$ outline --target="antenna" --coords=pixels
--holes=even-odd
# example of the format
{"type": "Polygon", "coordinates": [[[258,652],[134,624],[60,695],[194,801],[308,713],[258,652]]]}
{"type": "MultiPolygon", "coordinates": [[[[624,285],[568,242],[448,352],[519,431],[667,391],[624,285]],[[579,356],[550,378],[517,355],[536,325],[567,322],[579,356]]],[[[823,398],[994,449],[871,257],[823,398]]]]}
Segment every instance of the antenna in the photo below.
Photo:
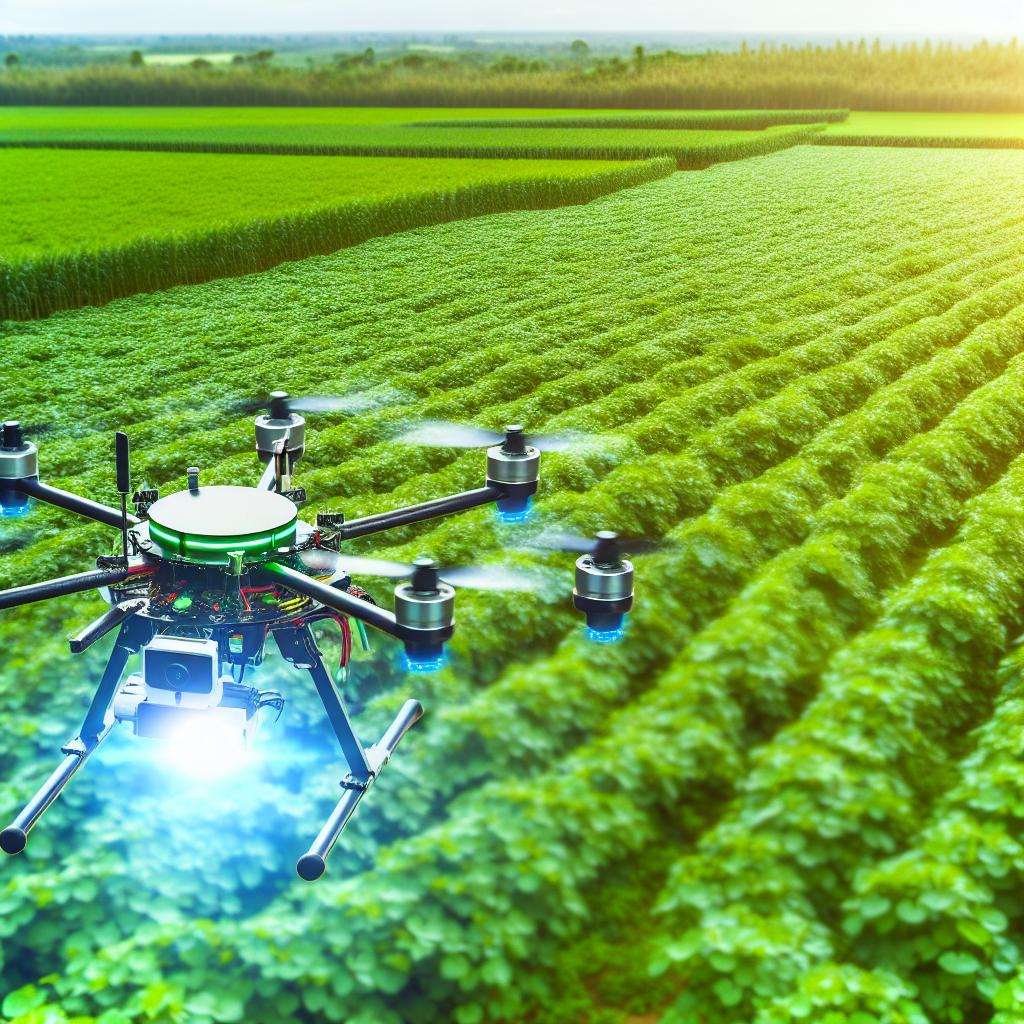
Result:
{"type": "Polygon", "coordinates": [[[116,488],[120,494],[121,512],[122,553],[126,566],[128,559],[128,528],[127,505],[128,495],[131,491],[130,476],[130,453],[128,434],[119,431],[115,435],[116,473],[116,488]]]}

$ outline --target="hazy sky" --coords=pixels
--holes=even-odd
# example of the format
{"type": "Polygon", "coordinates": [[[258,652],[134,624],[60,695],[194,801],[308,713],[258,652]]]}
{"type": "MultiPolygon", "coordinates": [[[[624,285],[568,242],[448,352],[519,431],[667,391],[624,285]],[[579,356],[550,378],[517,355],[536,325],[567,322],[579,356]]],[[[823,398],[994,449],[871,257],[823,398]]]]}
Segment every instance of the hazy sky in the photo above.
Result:
{"type": "Polygon", "coordinates": [[[0,34],[37,33],[160,33],[202,32],[225,33],[388,30],[416,31],[554,30],[558,31],[645,30],[810,33],[814,34],[909,33],[937,37],[962,34],[997,36],[1024,35],[1024,0],[674,0],[383,0],[174,0],[0,0],[0,34]]]}

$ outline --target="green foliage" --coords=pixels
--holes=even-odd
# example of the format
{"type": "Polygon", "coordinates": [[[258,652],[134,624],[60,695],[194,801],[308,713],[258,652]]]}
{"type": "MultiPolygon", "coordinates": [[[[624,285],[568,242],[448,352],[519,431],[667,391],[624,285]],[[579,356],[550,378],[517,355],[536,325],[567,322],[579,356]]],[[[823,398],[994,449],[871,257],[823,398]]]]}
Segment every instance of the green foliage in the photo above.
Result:
{"type": "Polygon", "coordinates": [[[565,181],[624,169],[620,164],[587,162],[439,160],[434,159],[285,157],[89,151],[62,152],[46,149],[0,149],[0,200],[6,211],[0,230],[0,256],[10,262],[49,253],[109,249],[144,238],[157,239],[166,235],[186,236],[241,222],[334,206],[353,199],[374,201],[420,193],[451,191],[466,185],[506,183],[511,206],[517,203],[515,191],[529,189],[522,183],[537,179],[565,181]]]}
{"type": "MultiPolygon", "coordinates": [[[[431,189],[429,162],[418,188],[376,189],[362,181],[356,185],[357,197],[311,204],[312,196],[257,217],[258,202],[248,215],[241,209],[235,221],[206,223],[198,230],[201,214],[183,220],[193,231],[177,232],[171,224],[156,225],[139,235],[143,220],[120,228],[109,245],[102,223],[92,227],[93,243],[85,248],[43,253],[11,262],[0,259],[0,318],[23,319],[44,316],[57,309],[103,303],[119,296],[258,271],[285,261],[336,250],[387,233],[515,208],[535,209],[582,202],[671,173],[672,164],[665,159],[586,170],[556,165],[527,168],[525,176],[482,173],[478,165],[464,176],[452,172],[453,185],[446,180],[449,171],[435,165],[436,181],[431,189]]],[[[224,210],[239,183],[233,176],[219,179],[220,205],[224,210]]],[[[122,181],[122,191],[105,194],[109,204],[130,203],[132,190],[122,181]]],[[[329,166],[307,168],[314,177],[324,179],[347,170],[329,166]]],[[[267,158],[275,179],[290,169],[276,165],[279,158],[267,158]]],[[[376,173],[395,169],[395,161],[376,161],[376,173]]],[[[159,157],[167,174],[175,174],[173,158],[159,157]]],[[[108,165],[127,169],[119,152],[108,165]]],[[[135,187],[149,187],[151,182],[140,179],[135,187]]]]}
{"type": "Polygon", "coordinates": [[[69,129],[48,131],[35,127],[29,118],[28,131],[0,130],[0,146],[39,146],[76,149],[155,150],[201,153],[241,153],[494,159],[631,160],[671,157],[679,169],[701,169],[716,163],[769,153],[812,140],[823,126],[780,124],[757,132],[748,130],[703,130],[639,127],[570,127],[556,133],[544,127],[448,127],[429,125],[355,124],[315,123],[303,126],[236,122],[211,128],[194,126],[167,131],[159,127],[98,128],[87,121],[69,129]]]}
{"type": "Polygon", "coordinates": [[[705,108],[845,108],[888,111],[1023,111],[1021,46],[1016,39],[1005,42],[882,45],[878,40],[797,46],[787,43],[744,47],[735,52],[677,53],[634,53],[634,59],[590,57],[581,48],[562,65],[508,55],[484,62],[476,53],[462,61],[407,52],[367,62],[363,56],[308,70],[265,65],[189,68],[97,66],[52,72],[30,69],[0,78],[0,104],[291,105],[509,106],[670,109],[705,108]]]}
{"type": "MultiPolygon", "coordinates": [[[[300,888],[290,865],[336,797],[337,766],[312,696],[271,659],[259,682],[286,687],[290,704],[244,784],[188,786],[162,776],[131,738],[114,736],[0,876],[0,934],[5,1017],[138,1024],[339,1020],[351,1024],[427,1024],[434,1021],[618,1024],[624,1015],[672,1010],[678,1020],[916,1024],[1014,1013],[1018,992],[1019,688],[995,672],[1021,605],[1024,285],[1017,154],[798,148],[766,159],[663,178],[588,205],[483,217],[400,234],[262,273],[4,326],[0,402],[40,431],[44,477],[109,502],[109,425],[129,427],[138,476],[173,489],[193,459],[211,481],[256,479],[244,418],[224,413],[229,401],[281,385],[298,394],[366,390],[381,402],[352,418],[317,416],[298,478],[311,494],[305,516],[329,504],[353,515],[479,483],[479,453],[410,450],[392,440],[406,420],[430,416],[595,430],[605,441],[595,453],[545,455],[538,521],[655,534],[672,544],[638,560],[638,602],[623,646],[586,647],[563,602],[461,594],[454,668],[415,685],[430,711],[354,821],[320,884],[300,888]],[[131,391],[109,368],[131,346],[131,391]]],[[[13,807],[38,783],[81,714],[81,699],[102,651],[68,663],[62,637],[97,608],[87,597],[5,612],[0,803],[13,807]]],[[[79,570],[108,533],[41,508],[0,537],[5,583],[79,570]]],[[[400,532],[384,555],[489,558],[519,537],[481,513],[400,532]]],[[[411,689],[382,648],[353,671],[358,727],[371,735],[411,689]]],[[[545,564],[563,584],[572,560],[550,555],[545,564]]]]}
{"type": "Polygon", "coordinates": [[[604,128],[722,130],[732,129],[759,130],[778,125],[813,124],[844,121],[849,115],[848,110],[786,110],[687,111],[669,112],[569,115],[532,117],[524,112],[514,118],[463,118],[443,119],[434,117],[427,121],[418,120],[411,123],[417,126],[451,127],[554,128],[564,129],[596,127],[604,128]]]}

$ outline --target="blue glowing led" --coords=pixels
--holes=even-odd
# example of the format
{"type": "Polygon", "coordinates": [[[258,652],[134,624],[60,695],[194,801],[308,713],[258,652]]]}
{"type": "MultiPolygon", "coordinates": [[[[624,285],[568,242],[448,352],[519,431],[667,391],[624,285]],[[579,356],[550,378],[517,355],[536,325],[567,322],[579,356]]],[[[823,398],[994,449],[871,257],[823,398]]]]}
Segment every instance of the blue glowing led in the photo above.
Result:
{"type": "Polygon", "coordinates": [[[504,524],[515,524],[527,521],[532,514],[531,501],[530,496],[523,499],[501,499],[496,504],[496,514],[499,521],[504,524]]]}
{"type": "Polygon", "coordinates": [[[414,673],[428,673],[440,670],[447,662],[447,655],[443,653],[439,656],[431,658],[411,658],[406,654],[402,656],[402,665],[406,671],[414,673]]]}
{"type": "Polygon", "coordinates": [[[597,643],[609,644],[620,641],[624,635],[624,629],[621,627],[615,629],[605,630],[599,630],[587,627],[586,632],[587,639],[597,643]]]}
{"type": "Polygon", "coordinates": [[[20,518],[28,515],[31,510],[31,502],[27,497],[19,494],[5,493],[0,498],[0,518],[20,518]]]}

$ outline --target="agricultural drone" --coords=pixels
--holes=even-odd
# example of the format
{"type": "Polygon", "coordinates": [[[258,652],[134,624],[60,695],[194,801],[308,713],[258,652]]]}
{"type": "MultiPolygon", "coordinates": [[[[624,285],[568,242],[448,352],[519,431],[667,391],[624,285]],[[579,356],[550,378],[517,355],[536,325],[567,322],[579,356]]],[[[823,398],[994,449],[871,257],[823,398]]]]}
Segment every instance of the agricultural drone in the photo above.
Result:
{"type": "MultiPolygon", "coordinates": [[[[265,469],[257,486],[202,485],[198,468],[187,469],[187,489],[161,497],[157,490],[141,489],[131,496],[128,436],[116,433],[116,483],[121,509],[112,508],[40,482],[37,451],[16,421],[4,422],[0,439],[0,512],[6,517],[23,516],[35,499],[120,530],[120,554],[97,557],[95,570],[0,591],[0,609],[97,589],[111,607],[69,640],[71,652],[79,655],[116,628],[117,636],[78,735],[61,748],[64,759],[11,824],[0,832],[0,849],[11,855],[24,850],[30,829],[119,722],[130,723],[135,736],[242,751],[268,707],[282,713],[283,694],[249,685],[245,674],[260,665],[271,634],[284,660],[311,676],[348,766],[340,799],[307,852],[297,862],[298,875],[310,882],[322,875],[328,855],[356,807],[423,711],[419,701],[407,700],[381,738],[366,749],[361,744],[310,627],[320,620],[332,620],[341,628],[343,665],[351,651],[350,619],[390,635],[403,645],[408,669],[425,672],[439,666],[454,628],[455,585],[520,590],[529,585],[512,570],[482,566],[445,570],[423,557],[411,565],[346,555],[342,546],[353,539],[493,503],[504,521],[522,521],[537,490],[541,449],[559,447],[558,437],[525,439],[521,426],[508,426],[502,436],[452,424],[426,424],[406,434],[405,441],[455,447],[487,446],[484,487],[348,521],[340,511],[321,511],[312,525],[297,518],[306,492],[293,484],[293,472],[304,451],[306,422],[301,412],[332,409],[332,399],[293,399],[279,390],[255,420],[256,452],[265,469]],[[353,580],[353,574],[406,578],[394,589],[394,612],[378,606],[353,580]],[[141,671],[121,680],[130,658],[141,651],[141,671]]],[[[555,547],[578,552],[573,603],[586,618],[588,634],[597,641],[616,640],[633,601],[633,565],[623,558],[615,533],[602,532],[595,541],[565,536],[555,547]]]]}

